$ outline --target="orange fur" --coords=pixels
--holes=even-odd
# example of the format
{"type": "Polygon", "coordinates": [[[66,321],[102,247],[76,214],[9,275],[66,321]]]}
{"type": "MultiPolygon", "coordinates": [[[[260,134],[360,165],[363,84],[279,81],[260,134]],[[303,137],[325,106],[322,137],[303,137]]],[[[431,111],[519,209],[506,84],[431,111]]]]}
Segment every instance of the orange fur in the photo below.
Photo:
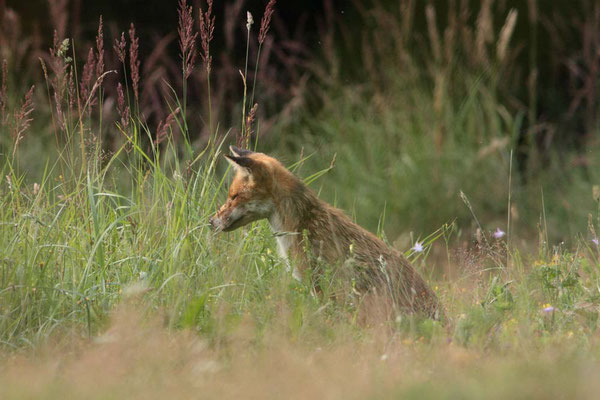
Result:
{"type": "Polygon", "coordinates": [[[420,313],[438,319],[444,319],[443,311],[436,296],[406,258],[398,251],[389,247],[373,234],[356,224],[340,210],[322,201],[294,175],[275,159],[267,155],[231,147],[232,156],[226,156],[235,169],[236,174],[229,189],[228,199],[211,220],[211,224],[218,230],[229,231],[259,219],[268,219],[277,236],[281,256],[288,258],[295,267],[295,274],[299,279],[306,275],[306,270],[318,268],[315,260],[322,259],[334,268],[350,270],[348,278],[354,281],[356,290],[365,294],[371,292],[391,298],[399,311],[420,313]],[[307,245],[313,258],[309,259],[305,251],[307,245]]]}

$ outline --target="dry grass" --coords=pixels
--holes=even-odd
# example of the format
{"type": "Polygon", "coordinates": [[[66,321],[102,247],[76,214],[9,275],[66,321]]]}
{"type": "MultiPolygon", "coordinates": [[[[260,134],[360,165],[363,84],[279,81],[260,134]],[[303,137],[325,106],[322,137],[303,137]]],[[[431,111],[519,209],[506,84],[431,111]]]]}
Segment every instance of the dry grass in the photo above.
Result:
{"type": "Polygon", "coordinates": [[[59,344],[45,346],[36,354],[7,355],[0,373],[0,395],[3,399],[24,398],[193,398],[299,399],[310,398],[328,399],[367,398],[500,398],[596,398],[600,383],[595,377],[600,371],[600,364],[593,354],[577,351],[574,338],[566,338],[538,347],[485,351],[458,346],[450,342],[428,343],[401,338],[376,330],[365,331],[360,338],[347,337],[323,346],[294,342],[280,332],[270,332],[261,339],[262,343],[256,346],[254,330],[247,323],[220,346],[209,346],[200,336],[188,331],[170,331],[164,328],[158,317],[148,320],[139,317],[144,313],[131,303],[126,303],[112,313],[110,328],[91,342],[61,338],[59,344]]]}

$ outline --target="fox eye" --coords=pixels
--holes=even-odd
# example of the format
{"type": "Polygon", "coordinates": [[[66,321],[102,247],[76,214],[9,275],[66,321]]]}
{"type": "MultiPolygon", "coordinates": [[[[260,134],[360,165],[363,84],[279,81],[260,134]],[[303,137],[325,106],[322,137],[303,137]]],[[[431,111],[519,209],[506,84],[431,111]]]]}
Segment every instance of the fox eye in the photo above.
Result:
{"type": "Polygon", "coordinates": [[[233,194],[231,197],[231,200],[235,200],[238,196],[238,193],[235,193],[237,194],[233,194]]]}

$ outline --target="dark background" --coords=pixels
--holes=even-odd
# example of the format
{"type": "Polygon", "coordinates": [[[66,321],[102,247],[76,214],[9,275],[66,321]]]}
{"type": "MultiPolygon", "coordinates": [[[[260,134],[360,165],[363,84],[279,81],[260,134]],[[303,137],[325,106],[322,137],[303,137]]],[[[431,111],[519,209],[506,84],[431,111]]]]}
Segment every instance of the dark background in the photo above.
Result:
{"type": "MultiPolygon", "coordinates": [[[[595,120],[585,108],[596,106],[583,104],[574,110],[573,103],[576,94],[585,84],[581,75],[573,74],[573,68],[582,62],[584,50],[595,43],[584,43],[583,21],[594,13],[594,1],[515,1],[503,0],[494,2],[495,12],[493,16],[495,27],[502,27],[507,11],[513,8],[520,12],[512,41],[519,47],[517,62],[522,71],[522,82],[515,82],[517,87],[511,93],[517,103],[527,104],[527,77],[533,63],[537,71],[536,121],[545,121],[565,127],[571,132],[561,137],[562,144],[578,145],[595,120]],[[532,15],[531,4],[536,4],[536,15],[532,15]]],[[[130,21],[137,25],[143,55],[154,46],[158,38],[175,33],[177,18],[177,1],[110,0],[100,1],[73,0],[69,6],[69,17],[68,36],[86,38],[91,41],[96,33],[98,16],[103,15],[107,30],[114,34],[127,29],[130,21]]],[[[364,18],[358,10],[373,2],[304,0],[300,1],[281,1],[277,3],[272,32],[278,41],[285,38],[298,40],[310,50],[317,50],[320,45],[319,36],[323,29],[334,29],[341,25],[348,27],[353,35],[345,40],[359,40],[360,32],[372,22],[364,18]],[[326,19],[335,23],[327,25],[326,19]]],[[[47,0],[35,0],[19,1],[10,0],[5,3],[22,17],[23,31],[40,32],[43,38],[50,38],[53,27],[48,15],[47,0]]],[[[439,29],[443,33],[443,25],[448,7],[455,7],[460,1],[416,1],[414,33],[415,37],[426,35],[427,31],[424,8],[428,4],[433,4],[436,10],[439,29]]],[[[266,1],[251,0],[243,2],[242,8],[253,13],[257,30],[266,1]]],[[[215,1],[214,9],[218,26],[223,20],[225,6],[236,2],[215,1]]],[[[365,79],[364,72],[358,68],[341,71],[351,80],[365,79]]],[[[468,1],[471,12],[470,19],[475,23],[481,1],[468,1]]],[[[224,38],[216,32],[213,47],[218,49],[224,38]]],[[[169,46],[167,51],[177,58],[177,46],[169,46]]],[[[379,2],[385,6],[394,6],[395,2],[383,0],[379,2]]],[[[238,33],[244,35],[244,21],[240,21],[238,33]]],[[[243,60],[243,51],[239,51],[235,60],[243,60]]],[[[195,9],[200,5],[206,6],[203,2],[194,1],[195,9]]],[[[243,47],[244,41],[240,40],[236,45],[243,47]]]]}

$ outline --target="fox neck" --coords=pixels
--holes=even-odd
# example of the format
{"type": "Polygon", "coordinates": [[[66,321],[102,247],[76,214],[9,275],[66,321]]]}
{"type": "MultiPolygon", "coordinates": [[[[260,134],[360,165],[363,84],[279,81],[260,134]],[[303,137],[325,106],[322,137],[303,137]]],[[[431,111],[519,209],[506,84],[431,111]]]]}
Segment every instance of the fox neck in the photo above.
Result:
{"type": "Polygon", "coordinates": [[[320,207],[320,200],[302,183],[298,180],[294,186],[286,190],[282,190],[276,197],[274,204],[274,210],[269,219],[272,230],[276,233],[301,234],[303,230],[310,224],[307,224],[314,214],[313,210],[320,207]]]}
{"type": "Polygon", "coordinates": [[[269,223],[277,238],[280,257],[287,259],[289,254],[290,248],[302,240],[302,231],[312,225],[310,220],[314,214],[312,211],[316,208],[320,207],[320,202],[316,196],[301,182],[298,179],[294,184],[285,188],[280,190],[275,197],[276,198],[274,210],[269,219],[269,223]]]}

